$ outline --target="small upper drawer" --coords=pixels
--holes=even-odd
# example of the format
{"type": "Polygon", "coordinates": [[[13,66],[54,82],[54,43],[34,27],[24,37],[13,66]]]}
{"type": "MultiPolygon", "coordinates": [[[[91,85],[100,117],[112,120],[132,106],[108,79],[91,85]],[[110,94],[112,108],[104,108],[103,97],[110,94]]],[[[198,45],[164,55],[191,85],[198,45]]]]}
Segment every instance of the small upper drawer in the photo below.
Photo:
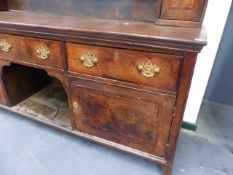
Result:
{"type": "Polygon", "coordinates": [[[16,36],[12,35],[0,34],[0,57],[1,57],[14,60],[24,61],[30,63],[47,66],[55,68],[64,69],[64,66],[61,53],[61,47],[60,42],[34,38],[28,37],[24,37],[16,36]]]}
{"type": "Polygon", "coordinates": [[[152,86],[159,89],[163,89],[173,91],[175,91],[177,86],[177,82],[181,60],[180,57],[172,55],[160,54],[148,52],[135,51],[120,49],[108,48],[102,47],[90,46],[78,44],[67,44],[68,70],[72,72],[76,72],[81,73],[108,78],[130,82],[139,84],[147,86],[152,86]]]}
{"type": "Polygon", "coordinates": [[[161,13],[160,18],[164,19],[173,20],[184,20],[191,22],[191,21],[198,22],[199,22],[203,19],[201,19],[203,11],[205,10],[205,3],[207,3],[207,0],[163,0],[162,5],[161,13]]]}

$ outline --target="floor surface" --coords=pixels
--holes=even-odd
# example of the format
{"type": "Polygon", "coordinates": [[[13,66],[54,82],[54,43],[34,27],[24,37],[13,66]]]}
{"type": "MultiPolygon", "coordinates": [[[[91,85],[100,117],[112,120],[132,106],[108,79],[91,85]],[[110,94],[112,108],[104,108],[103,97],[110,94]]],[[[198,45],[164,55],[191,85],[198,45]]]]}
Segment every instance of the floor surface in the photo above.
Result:
{"type": "MultiPolygon", "coordinates": [[[[0,175],[161,175],[161,168],[155,164],[127,154],[95,144],[37,123],[5,111],[0,109],[0,175]]],[[[177,150],[174,164],[173,175],[233,175],[233,107],[229,106],[225,106],[209,102],[202,105],[198,123],[198,130],[194,132],[183,130],[182,131],[177,150]]]]}

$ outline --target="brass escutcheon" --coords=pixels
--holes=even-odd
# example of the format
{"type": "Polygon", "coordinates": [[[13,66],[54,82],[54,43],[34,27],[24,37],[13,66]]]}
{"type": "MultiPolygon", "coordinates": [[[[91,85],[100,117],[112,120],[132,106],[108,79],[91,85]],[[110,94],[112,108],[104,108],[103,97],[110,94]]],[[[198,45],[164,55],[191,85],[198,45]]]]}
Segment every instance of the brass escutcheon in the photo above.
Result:
{"type": "Polygon", "coordinates": [[[45,60],[49,58],[50,54],[50,51],[46,48],[42,47],[38,49],[37,48],[36,53],[37,53],[39,58],[43,60],[45,60]]]}
{"type": "Polygon", "coordinates": [[[155,64],[153,65],[149,60],[147,63],[143,63],[138,65],[138,69],[144,77],[149,78],[154,77],[156,73],[159,73],[160,71],[160,67],[159,67],[155,64]]]}
{"type": "Polygon", "coordinates": [[[83,65],[86,67],[90,68],[94,66],[98,63],[98,59],[93,55],[95,54],[88,53],[83,55],[80,57],[81,62],[83,62],[83,65]]]}
{"type": "Polygon", "coordinates": [[[114,58],[116,61],[119,57],[119,53],[118,52],[114,52],[114,58]]]}
{"type": "Polygon", "coordinates": [[[12,46],[12,45],[4,40],[0,42],[1,50],[5,52],[9,52],[11,50],[12,46]]]}
{"type": "Polygon", "coordinates": [[[77,102],[73,102],[73,108],[74,112],[76,112],[78,108],[78,106],[79,106],[77,102]]]}

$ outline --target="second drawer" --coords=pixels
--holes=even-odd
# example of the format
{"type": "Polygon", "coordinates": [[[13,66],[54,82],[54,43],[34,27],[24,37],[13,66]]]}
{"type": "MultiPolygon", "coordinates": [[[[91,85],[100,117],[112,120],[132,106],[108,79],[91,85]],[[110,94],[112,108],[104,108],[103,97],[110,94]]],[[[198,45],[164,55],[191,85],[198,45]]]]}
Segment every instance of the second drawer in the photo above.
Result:
{"type": "Polygon", "coordinates": [[[181,64],[181,57],[172,55],[147,52],[136,51],[120,49],[92,46],[77,44],[67,44],[66,47],[67,48],[68,70],[72,72],[76,72],[91,75],[118,80],[134,83],[147,86],[151,86],[156,88],[161,89],[172,91],[176,91],[178,76],[179,72],[179,68],[181,64]]]}

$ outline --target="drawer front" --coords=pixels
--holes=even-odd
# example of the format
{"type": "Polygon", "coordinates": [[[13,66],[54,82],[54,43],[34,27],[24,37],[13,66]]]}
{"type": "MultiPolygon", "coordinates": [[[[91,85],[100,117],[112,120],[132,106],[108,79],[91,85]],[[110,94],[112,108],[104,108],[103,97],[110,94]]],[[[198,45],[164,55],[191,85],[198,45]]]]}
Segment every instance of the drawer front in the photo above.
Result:
{"type": "Polygon", "coordinates": [[[71,82],[71,89],[75,128],[80,131],[86,133],[134,148],[149,153],[164,156],[165,149],[172,118],[172,111],[175,100],[175,96],[166,96],[157,94],[153,94],[142,91],[99,83],[75,79],[77,80],[71,82]]]}
{"type": "Polygon", "coordinates": [[[161,15],[160,17],[163,19],[176,20],[199,21],[201,20],[201,18],[202,13],[204,6],[205,0],[163,0],[162,4],[161,15]]]}
{"type": "Polygon", "coordinates": [[[108,78],[125,81],[133,83],[136,83],[147,86],[151,86],[159,89],[163,89],[171,91],[176,91],[180,64],[181,62],[181,57],[171,55],[159,54],[147,52],[132,51],[126,50],[101,47],[90,46],[77,44],[67,44],[68,70],[72,72],[76,72],[81,73],[108,78]]]}
{"type": "Polygon", "coordinates": [[[64,69],[64,66],[61,53],[61,46],[60,42],[41,39],[37,39],[29,37],[23,37],[10,35],[0,34],[0,57],[1,57],[14,60],[22,61],[35,64],[47,66],[55,68],[64,69]]]}

